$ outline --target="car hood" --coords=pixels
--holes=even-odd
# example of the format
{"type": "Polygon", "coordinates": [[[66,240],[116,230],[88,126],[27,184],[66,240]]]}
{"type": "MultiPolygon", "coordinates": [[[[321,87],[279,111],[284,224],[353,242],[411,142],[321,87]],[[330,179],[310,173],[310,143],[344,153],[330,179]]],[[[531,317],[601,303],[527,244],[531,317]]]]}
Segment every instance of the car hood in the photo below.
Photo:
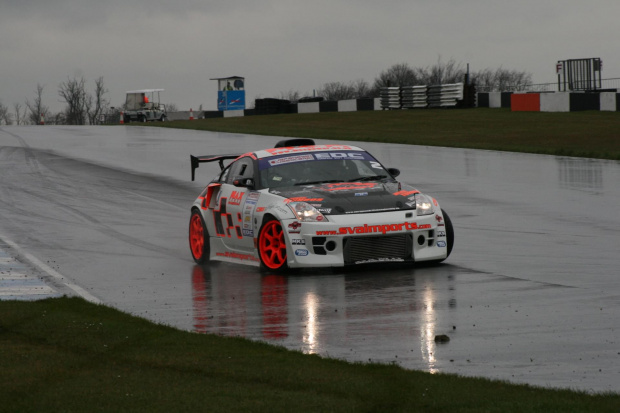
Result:
{"type": "Polygon", "coordinates": [[[407,210],[415,209],[415,194],[420,192],[409,186],[398,182],[345,182],[343,183],[330,183],[315,185],[275,188],[268,191],[271,193],[286,198],[286,202],[307,202],[326,215],[334,215],[379,212],[384,211],[407,210]]]}

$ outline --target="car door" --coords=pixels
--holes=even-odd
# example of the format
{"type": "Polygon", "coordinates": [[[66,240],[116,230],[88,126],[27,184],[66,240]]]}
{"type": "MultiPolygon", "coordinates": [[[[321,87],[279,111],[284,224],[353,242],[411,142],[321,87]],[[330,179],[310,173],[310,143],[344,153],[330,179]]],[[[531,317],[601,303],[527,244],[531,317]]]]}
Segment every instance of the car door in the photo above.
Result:
{"type": "Polygon", "coordinates": [[[215,235],[222,238],[222,242],[230,249],[249,251],[253,250],[253,235],[251,218],[258,193],[253,190],[254,185],[255,169],[254,161],[249,155],[236,161],[231,165],[230,169],[221,186],[213,211],[215,227],[215,235]]]}

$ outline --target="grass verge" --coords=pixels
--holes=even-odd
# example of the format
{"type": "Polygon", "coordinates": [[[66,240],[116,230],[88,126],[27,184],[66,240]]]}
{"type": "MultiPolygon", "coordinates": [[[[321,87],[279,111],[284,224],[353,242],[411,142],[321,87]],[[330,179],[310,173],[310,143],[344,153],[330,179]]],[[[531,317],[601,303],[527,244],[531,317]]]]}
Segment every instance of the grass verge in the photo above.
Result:
{"type": "Polygon", "coordinates": [[[608,112],[592,111],[561,113],[539,112],[513,112],[508,109],[477,108],[466,110],[413,110],[341,112],[310,114],[289,114],[239,117],[150,123],[151,126],[279,136],[304,137],[319,139],[350,140],[495,150],[620,160],[620,112],[608,112]]]}
{"type": "Polygon", "coordinates": [[[0,412],[81,411],[148,412],[194,411],[243,411],[288,412],[292,411],[377,412],[447,411],[452,412],[617,412],[620,405],[620,394],[589,395],[581,392],[537,388],[525,385],[512,385],[504,382],[403,370],[396,365],[354,364],[312,356],[242,339],[184,332],[131,316],[105,306],[93,305],[81,299],[64,297],[33,302],[0,301],[0,412]]]}

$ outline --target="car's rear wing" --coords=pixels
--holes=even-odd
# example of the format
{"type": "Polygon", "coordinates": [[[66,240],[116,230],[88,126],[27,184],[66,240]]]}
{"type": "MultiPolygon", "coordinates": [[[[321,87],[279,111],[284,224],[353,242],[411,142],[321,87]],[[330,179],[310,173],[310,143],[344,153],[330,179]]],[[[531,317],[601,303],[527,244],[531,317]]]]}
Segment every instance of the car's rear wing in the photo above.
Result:
{"type": "Polygon", "coordinates": [[[242,155],[240,154],[224,154],[222,155],[214,155],[196,156],[190,155],[192,171],[192,182],[195,178],[195,170],[199,167],[199,163],[212,162],[218,161],[222,171],[224,168],[224,160],[231,159],[235,159],[242,155]]]}

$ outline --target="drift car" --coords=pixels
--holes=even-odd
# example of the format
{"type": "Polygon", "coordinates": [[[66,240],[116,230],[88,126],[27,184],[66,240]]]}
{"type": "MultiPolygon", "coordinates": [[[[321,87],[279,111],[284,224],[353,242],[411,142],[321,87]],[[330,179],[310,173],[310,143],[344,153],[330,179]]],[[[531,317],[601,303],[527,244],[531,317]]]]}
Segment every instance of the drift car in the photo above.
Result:
{"type": "Polygon", "coordinates": [[[192,206],[189,228],[189,243],[193,258],[198,265],[213,260],[249,264],[275,271],[303,267],[337,267],[373,263],[398,262],[443,261],[449,256],[454,244],[454,234],[451,220],[435,199],[395,179],[401,172],[395,168],[386,168],[373,156],[361,148],[347,145],[316,145],[312,139],[289,139],[278,143],[274,148],[242,154],[191,156],[192,181],[201,162],[219,162],[221,172],[207,185],[192,206]],[[225,166],[224,161],[231,159],[231,163],[225,166]]]}

